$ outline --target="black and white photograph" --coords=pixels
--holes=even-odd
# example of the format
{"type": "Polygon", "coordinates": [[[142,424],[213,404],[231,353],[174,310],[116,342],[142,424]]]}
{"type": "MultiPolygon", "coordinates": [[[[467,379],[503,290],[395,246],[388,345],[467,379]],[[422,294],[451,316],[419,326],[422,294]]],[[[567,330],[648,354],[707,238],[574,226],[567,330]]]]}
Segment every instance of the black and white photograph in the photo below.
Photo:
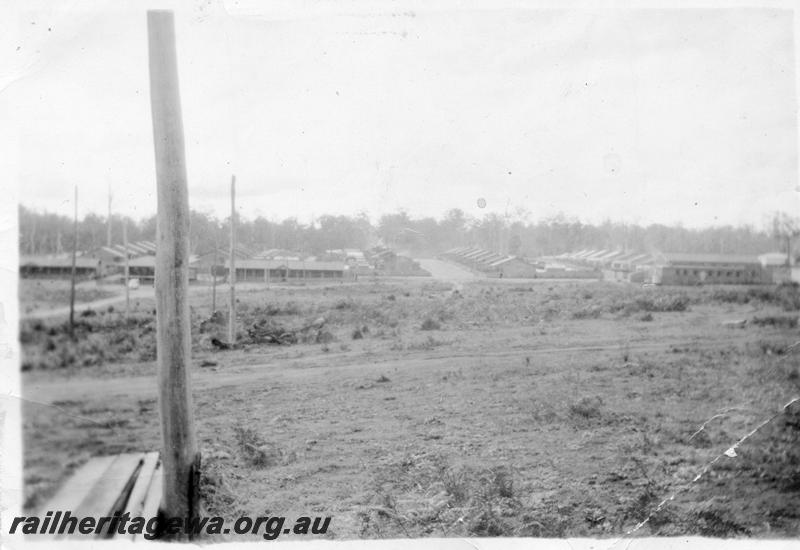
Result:
{"type": "Polygon", "coordinates": [[[0,405],[0,539],[11,545],[175,542],[181,544],[256,543],[295,548],[542,548],[613,550],[652,548],[800,548],[800,204],[798,149],[797,11],[792,2],[526,2],[518,0],[96,1],[48,2],[10,2],[0,25],[5,204],[0,209],[0,358],[6,381],[0,405]]]}

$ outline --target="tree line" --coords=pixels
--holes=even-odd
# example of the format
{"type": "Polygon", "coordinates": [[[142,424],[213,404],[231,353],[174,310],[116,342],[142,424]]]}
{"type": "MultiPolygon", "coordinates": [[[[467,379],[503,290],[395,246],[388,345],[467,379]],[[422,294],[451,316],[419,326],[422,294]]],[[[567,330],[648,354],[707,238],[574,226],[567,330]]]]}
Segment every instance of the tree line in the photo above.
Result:
{"type": "MultiPolygon", "coordinates": [[[[800,235],[800,222],[785,213],[776,213],[761,229],[746,225],[697,228],[657,224],[641,225],[607,221],[600,224],[589,224],[562,214],[532,222],[524,212],[509,217],[491,213],[479,218],[470,216],[458,209],[452,209],[439,218],[413,217],[404,211],[382,215],[375,224],[365,212],[353,216],[335,215],[321,216],[306,224],[292,218],[276,221],[260,217],[253,219],[237,218],[237,242],[258,251],[273,248],[292,250],[318,256],[326,250],[348,248],[365,249],[379,244],[414,254],[434,254],[456,246],[477,246],[503,253],[532,257],[557,254],[586,248],[673,252],[751,254],[792,249],[796,235],[800,235]]],[[[73,220],[68,217],[19,206],[20,253],[24,255],[56,254],[71,251],[74,245],[73,220]]],[[[190,245],[192,253],[200,254],[227,247],[231,218],[219,219],[206,213],[191,211],[190,245]]],[[[111,221],[112,244],[122,244],[123,224],[127,224],[128,242],[140,240],[155,241],[156,215],[138,220],[112,214],[111,221]]],[[[89,212],[78,224],[78,250],[88,251],[107,244],[109,218],[89,212]]]]}

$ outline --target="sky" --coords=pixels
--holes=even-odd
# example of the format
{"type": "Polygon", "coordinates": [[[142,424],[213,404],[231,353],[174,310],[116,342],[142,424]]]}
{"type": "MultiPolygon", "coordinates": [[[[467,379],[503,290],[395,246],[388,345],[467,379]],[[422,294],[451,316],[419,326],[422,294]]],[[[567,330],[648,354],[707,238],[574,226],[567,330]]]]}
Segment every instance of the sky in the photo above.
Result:
{"type": "MultiPolygon", "coordinates": [[[[229,215],[229,183],[236,174],[238,210],[242,216],[309,221],[321,215],[367,212],[373,217],[403,209],[413,216],[439,216],[452,207],[477,217],[490,212],[513,216],[525,212],[533,220],[561,213],[589,222],[678,223],[691,227],[744,223],[760,226],[775,209],[800,213],[798,186],[797,94],[793,12],[783,9],[540,9],[514,2],[223,2],[207,1],[174,3],[190,207],[222,218],[229,215]]],[[[20,204],[71,216],[74,185],[79,185],[79,214],[106,213],[109,188],[114,212],[140,218],[154,214],[157,204],[148,75],[145,3],[135,2],[22,3],[12,22],[13,55],[1,75],[0,109],[11,123],[12,168],[20,204]]]]}

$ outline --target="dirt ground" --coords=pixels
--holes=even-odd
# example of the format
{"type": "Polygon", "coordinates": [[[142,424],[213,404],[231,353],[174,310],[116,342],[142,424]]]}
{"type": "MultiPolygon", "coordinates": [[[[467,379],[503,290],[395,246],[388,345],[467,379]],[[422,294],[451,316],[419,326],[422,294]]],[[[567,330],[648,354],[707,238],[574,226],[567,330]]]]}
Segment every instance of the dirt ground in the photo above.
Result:
{"type": "MultiPolygon", "coordinates": [[[[19,298],[22,306],[21,310],[24,315],[35,315],[42,311],[49,310],[55,307],[68,307],[70,294],[70,281],[66,279],[19,279],[19,298]]],[[[114,288],[115,285],[103,286],[94,281],[82,281],[77,283],[75,301],[79,304],[111,297],[122,292],[121,288],[114,288]]]]}
{"type": "MultiPolygon", "coordinates": [[[[226,352],[215,348],[211,338],[225,339],[225,316],[211,316],[210,291],[193,293],[193,378],[196,427],[202,454],[204,507],[208,512],[234,518],[239,515],[332,516],[328,538],[382,538],[412,536],[619,536],[650,516],[636,534],[777,537],[800,535],[800,407],[794,405],[740,445],[734,458],[723,456],[696,483],[691,481],[709,463],[798,394],[798,289],[642,288],[601,282],[516,284],[477,280],[386,279],[278,289],[254,286],[239,288],[239,347],[226,352]],[[650,517],[661,500],[675,494],[675,500],[650,517]],[[743,328],[723,324],[746,319],[743,328]]],[[[44,501],[73,470],[92,456],[134,450],[158,450],[160,442],[156,396],[152,306],[144,300],[130,322],[115,311],[85,317],[78,344],[69,343],[56,320],[22,323],[26,504],[31,510],[44,501]],[[73,354],[73,362],[55,355],[73,354]]]]}

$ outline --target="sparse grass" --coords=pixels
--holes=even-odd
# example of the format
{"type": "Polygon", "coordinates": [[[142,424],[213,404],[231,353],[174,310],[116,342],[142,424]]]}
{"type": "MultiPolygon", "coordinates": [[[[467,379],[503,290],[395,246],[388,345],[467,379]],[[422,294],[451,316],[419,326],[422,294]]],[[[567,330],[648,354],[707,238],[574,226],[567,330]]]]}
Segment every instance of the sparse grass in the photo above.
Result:
{"type": "Polygon", "coordinates": [[[430,335],[423,339],[425,340],[408,343],[403,349],[411,351],[427,350],[431,350],[441,346],[447,345],[449,342],[437,339],[430,335]]]}
{"type": "MultiPolygon", "coordinates": [[[[37,279],[19,279],[19,297],[23,312],[34,312],[39,310],[69,306],[70,296],[70,283],[69,279],[59,280],[37,279]]],[[[77,304],[90,302],[111,297],[123,291],[121,285],[98,286],[92,282],[79,284],[76,288],[75,300],[77,304]]]]}
{"type": "Polygon", "coordinates": [[[423,453],[404,458],[378,468],[373,475],[368,505],[360,515],[362,536],[372,537],[399,530],[409,537],[426,536],[517,536],[523,529],[518,517],[522,504],[515,491],[514,476],[506,466],[491,466],[480,468],[452,465],[443,457],[434,453],[423,453]],[[409,491],[401,502],[390,493],[393,487],[407,487],[409,491]]]}
{"type": "Polygon", "coordinates": [[[285,459],[284,455],[278,447],[272,444],[267,443],[257,432],[250,428],[243,427],[236,425],[233,432],[237,443],[239,453],[247,465],[257,468],[264,468],[280,464],[285,459]]]}
{"type": "Polygon", "coordinates": [[[776,285],[763,285],[752,287],[743,287],[713,290],[704,296],[704,300],[721,303],[746,304],[755,302],[765,305],[773,305],[781,307],[784,311],[800,311],[800,285],[793,282],[776,285]]]}
{"type": "MultiPolygon", "coordinates": [[[[344,519],[333,528],[335,537],[584,536],[616,537],[647,515],[676,486],[695,477],[709,457],[723,450],[799,391],[797,328],[779,320],[733,332],[721,326],[721,318],[783,317],[768,288],[741,301],[713,298],[714,288],[642,288],[599,283],[510,285],[481,281],[465,285],[454,299],[451,285],[416,281],[269,290],[241,290],[239,325],[241,334],[263,319],[290,331],[316,326],[291,346],[246,343],[230,352],[209,351],[208,338],[225,333],[225,315],[211,318],[209,296],[193,296],[193,353],[218,365],[193,371],[198,437],[204,452],[201,485],[207,510],[227,517],[300,509],[344,519]],[[749,412],[719,417],[692,441],[689,437],[706,419],[733,405],[749,412]],[[423,332],[420,326],[428,317],[446,330],[423,332]],[[593,312],[578,320],[574,312],[593,312]]],[[[80,320],[85,343],[65,346],[58,322],[23,325],[24,348],[63,367],[23,374],[24,384],[36,383],[38,399],[56,404],[59,409],[23,402],[26,501],[40,504],[69,470],[91,456],[124,450],[157,449],[160,444],[154,386],[141,375],[153,373],[135,362],[153,340],[152,312],[140,312],[130,328],[120,324],[106,310],[80,320]]],[[[638,534],[779,537],[800,534],[796,417],[789,416],[766,427],[737,450],[738,459],[721,461],[689,490],[652,518],[638,534]]]]}
{"type": "Polygon", "coordinates": [[[602,398],[598,396],[591,397],[583,397],[577,401],[569,405],[569,414],[585,420],[600,418],[602,414],[601,409],[603,402],[602,398]]]}

